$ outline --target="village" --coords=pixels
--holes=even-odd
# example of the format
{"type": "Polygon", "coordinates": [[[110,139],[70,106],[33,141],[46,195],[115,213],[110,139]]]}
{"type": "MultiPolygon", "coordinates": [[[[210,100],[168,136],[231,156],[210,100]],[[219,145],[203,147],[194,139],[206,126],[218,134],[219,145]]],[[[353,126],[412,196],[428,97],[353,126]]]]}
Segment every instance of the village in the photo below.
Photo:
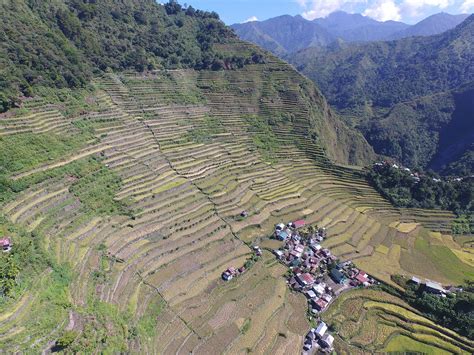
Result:
{"type": "MultiPolygon", "coordinates": [[[[280,223],[275,228],[274,237],[283,242],[282,248],[274,250],[274,253],[281,262],[290,268],[288,283],[290,288],[305,295],[307,299],[311,318],[319,319],[319,314],[325,310],[335,299],[340,293],[355,287],[367,287],[377,282],[363,271],[358,269],[349,261],[342,263],[338,263],[337,257],[331,253],[329,249],[323,248],[320,243],[328,236],[325,228],[306,227],[306,223],[303,219],[286,224],[280,223]]],[[[320,320],[316,328],[312,328],[306,336],[303,350],[308,353],[316,351],[330,353],[333,349],[334,336],[329,331],[328,326],[320,320]]]]}
{"type": "MultiPolygon", "coordinates": [[[[319,314],[325,310],[335,299],[340,293],[355,287],[367,287],[377,282],[365,272],[356,268],[350,261],[338,263],[337,257],[331,254],[330,250],[322,247],[321,243],[327,236],[326,229],[307,226],[305,220],[298,220],[287,224],[280,223],[276,225],[272,238],[282,241],[282,246],[278,249],[272,250],[278,260],[289,268],[287,283],[292,290],[303,293],[307,299],[311,320],[319,320],[319,314]]],[[[320,320],[317,326],[311,329],[306,336],[303,349],[305,353],[316,352],[329,353],[333,351],[334,336],[330,332],[328,326],[320,320]]],[[[225,281],[229,281],[245,272],[248,267],[244,266],[237,269],[232,266],[223,272],[222,277],[225,281]]],[[[262,251],[259,246],[254,246],[255,257],[262,256],[262,251]]],[[[248,263],[254,259],[249,259],[248,263]]]]}

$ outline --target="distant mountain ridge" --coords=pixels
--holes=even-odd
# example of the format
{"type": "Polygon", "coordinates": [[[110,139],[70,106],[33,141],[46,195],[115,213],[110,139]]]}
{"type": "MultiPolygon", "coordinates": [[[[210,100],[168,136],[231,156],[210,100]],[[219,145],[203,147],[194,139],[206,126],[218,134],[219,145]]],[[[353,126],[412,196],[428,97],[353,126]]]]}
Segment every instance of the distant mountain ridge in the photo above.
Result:
{"type": "Polygon", "coordinates": [[[284,56],[306,48],[317,46],[326,46],[340,39],[346,42],[364,42],[399,39],[414,36],[429,36],[444,32],[455,27],[468,17],[468,15],[452,15],[445,13],[440,13],[429,17],[412,26],[402,22],[392,21],[381,22],[359,14],[351,14],[341,11],[337,11],[324,18],[316,19],[312,21],[307,20],[300,16],[292,16],[286,15],[277,17],[264,21],[256,21],[240,24],[235,24],[231,26],[241,39],[252,42],[280,56],[284,56]]]}
{"type": "Polygon", "coordinates": [[[453,15],[445,13],[440,13],[431,16],[423,20],[418,23],[403,30],[394,34],[390,39],[398,39],[415,36],[429,36],[439,34],[449,30],[457,26],[470,16],[466,14],[453,15]]]}

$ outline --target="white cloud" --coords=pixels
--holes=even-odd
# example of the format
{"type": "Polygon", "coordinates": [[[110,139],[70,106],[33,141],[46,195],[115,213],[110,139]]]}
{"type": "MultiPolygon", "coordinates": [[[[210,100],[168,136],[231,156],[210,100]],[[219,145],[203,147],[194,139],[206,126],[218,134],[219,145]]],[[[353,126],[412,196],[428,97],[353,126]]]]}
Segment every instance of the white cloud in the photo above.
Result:
{"type": "Polygon", "coordinates": [[[325,17],[334,12],[338,10],[350,10],[351,6],[361,3],[365,3],[369,0],[295,0],[304,10],[302,16],[307,19],[310,20],[317,18],[325,17]]]}
{"type": "MultiPolygon", "coordinates": [[[[422,10],[428,7],[432,7],[440,9],[445,9],[453,4],[454,0],[404,0],[401,5],[403,12],[408,14],[411,16],[419,16],[423,14],[422,10]]],[[[471,1],[473,0],[466,0],[471,1]]]]}
{"type": "Polygon", "coordinates": [[[393,20],[397,21],[401,20],[400,7],[392,0],[378,0],[368,8],[364,11],[363,15],[368,16],[375,19],[379,21],[386,21],[393,20]]]}
{"type": "Polygon", "coordinates": [[[258,21],[258,18],[255,16],[251,16],[251,17],[245,20],[244,23],[253,22],[258,21]]]}
{"type": "Polygon", "coordinates": [[[461,11],[465,13],[467,13],[474,9],[474,0],[465,0],[463,4],[461,6],[461,11]]]}

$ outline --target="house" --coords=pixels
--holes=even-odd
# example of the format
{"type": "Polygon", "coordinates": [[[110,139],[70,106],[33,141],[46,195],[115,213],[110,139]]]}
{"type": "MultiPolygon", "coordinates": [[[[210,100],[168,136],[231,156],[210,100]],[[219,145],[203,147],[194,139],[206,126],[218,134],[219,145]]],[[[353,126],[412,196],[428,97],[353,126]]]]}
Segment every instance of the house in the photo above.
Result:
{"type": "Polygon", "coordinates": [[[325,284],[323,283],[319,283],[321,284],[314,285],[313,288],[312,288],[315,293],[320,296],[324,294],[325,290],[325,284]]]}
{"type": "Polygon", "coordinates": [[[313,276],[312,275],[308,273],[304,273],[296,276],[296,280],[300,285],[304,287],[313,285],[315,281],[313,276]]]}
{"type": "Polygon", "coordinates": [[[275,227],[275,231],[283,231],[285,229],[285,225],[282,223],[278,224],[275,227]]]}
{"type": "Polygon", "coordinates": [[[369,284],[369,279],[367,274],[362,271],[360,271],[355,278],[360,284],[367,285],[369,284]]]}
{"type": "Polygon", "coordinates": [[[300,244],[296,246],[295,246],[294,250],[299,253],[302,254],[304,250],[304,246],[300,244]]]}
{"type": "Polygon", "coordinates": [[[410,281],[413,283],[418,284],[416,285],[420,285],[422,283],[420,279],[414,276],[413,276],[410,281]]]}
{"type": "Polygon", "coordinates": [[[244,218],[248,217],[248,212],[246,211],[242,211],[240,215],[243,219],[244,218]]]}
{"type": "Polygon", "coordinates": [[[283,257],[284,253],[280,250],[275,250],[273,251],[276,256],[280,259],[283,257]]]}
{"type": "Polygon", "coordinates": [[[325,334],[328,329],[328,327],[325,322],[321,322],[315,330],[314,332],[317,337],[321,339],[325,334]]]}
{"type": "Polygon", "coordinates": [[[317,297],[316,293],[312,290],[310,290],[305,293],[305,294],[308,299],[312,299],[317,297]]]}
{"type": "Polygon", "coordinates": [[[425,287],[426,285],[426,290],[431,293],[440,295],[446,293],[446,291],[442,286],[441,284],[431,281],[426,281],[425,287]]]}
{"type": "Polygon", "coordinates": [[[346,278],[344,274],[340,271],[335,268],[331,270],[330,276],[336,283],[343,284],[346,282],[346,278]]]}
{"type": "Polygon", "coordinates": [[[307,223],[303,220],[299,220],[295,221],[291,223],[293,228],[296,229],[298,229],[304,227],[306,224],[307,223]]]}
{"type": "Polygon", "coordinates": [[[328,303],[324,300],[323,299],[320,299],[316,300],[312,300],[311,303],[312,307],[318,311],[321,311],[325,309],[328,303]]]}
{"type": "Polygon", "coordinates": [[[332,348],[333,347],[334,337],[328,333],[326,333],[321,340],[322,344],[328,348],[332,348]]]}
{"type": "Polygon", "coordinates": [[[322,295],[321,298],[328,303],[332,300],[332,296],[328,294],[327,295],[326,293],[322,295]]]}
{"type": "Polygon", "coordinates": [[[284,241],[289,237],[289,233],[287,231],[283,230],[279,231],[277,230],[276,232],[276,236],[280,241],[284,241]]]}
{"type": "Polygon", "coordinates": [[[3,252],[9,252],[11,250],[12,246],[12,244],[10,238],[6,237],[2,239],[0,239],[0,248],[1,248],[3,252]]]}
{"type": "Polygon", "coordinates": [[[227,271],[222,274],[222,278],[226,281],[229,281],[233,279],[233,275],[229,273],[227,271]]]}
{"type": "Polygon", "coordinates": [[[226,281],[229,281],[233,279],[233,278],[237,273],[237,272],[234,267],[230,267],[222,274],[222,278],[226,281]]]}

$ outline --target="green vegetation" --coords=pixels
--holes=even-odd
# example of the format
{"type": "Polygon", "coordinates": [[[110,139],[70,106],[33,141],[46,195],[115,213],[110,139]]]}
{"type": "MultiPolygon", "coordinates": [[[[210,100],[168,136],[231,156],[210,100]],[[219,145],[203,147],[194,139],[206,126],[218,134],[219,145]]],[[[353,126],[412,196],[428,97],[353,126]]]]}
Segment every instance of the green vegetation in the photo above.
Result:
{"type": "Polygon", "coordinates": [[[248,132],[252,136],[254,143],[261,154],[266,161],[273,163],[276,161],[275,155],[281,143],[277,141],[277,138],[270,125],[269,121],[264,118],[260,116],[247,116],[245,119],[249,125],[248,132]]]}
{"type": "Polygon", "coordinates": [[[115,194],[120,190],[121,184],[121,178],[101,164],[98,164],[96,170],[85,176],[78,178],[78,180],[72,184],[70,190],[82,203],[87,210],[93,211],[95,215],[116,215],[125,213],[125,206],[115,200],[115,194]]]}
{"type": "Polygon", "coordinates": [[[2,148],[0,151],[0,177],[7,178],[14,174],[30,170],[44,163],[60,159],[78,150],[85,145],[85,136],[80,134],[69,136],[61,136],[47,133],[41,134],[25,133],[25,134],[0,137],[0,144],[2,148]]]}
{"type": "Polygon", "coordinates": [[[221,122],[217,118],[209,116],[205,116],[203,121],[198,127],[194,128],[187,134],[186,139],[187,140],[193,141],[197,143],[206,143],[212,140],[215,135],[220,134],[226,132],[221,122]]]}
{"type": "Polygon", "coordinates": [[[426,344],[415,340],[405,335],[396,335],[389,341],[384,350],[384,352],[391,353],[397,353],[395,354],[404,353],[404,354],[408,353],[413,354],[411,353],[434,354],[450,354],[449,352],[431,345],[426,344]]]}
{"type": "Polygon", "coordinates": [[[38,86],[60,88],[75,88],[85,86],[93,75],[108,69],[117,70],[132,69],[140,71],[163,68],[229,69],[251,63],[263,61],[263,57],[255,51],[250,57],[241,57],[237,54],[226,57],[214,50],[214,44],[225,43],[235,40],[235,35],[219,19],[218,14],[197,10],[191,7],[184,8],[173,0],[163,6],[152,0],[117,3],[111,0],[96,2],[77,0],[50,2],[31,0],[5,1],[0,4],[0,18],[3,30],[0,34],[0,112],[18,105],[20,95],[30,96],[36,93],[38,86]]]}
{"type": "MultiPolygon", "coordinates": [[[[368,171],[367,176],[371,184],[385,197],[398,207],[409,207],[450,210],[459,214],[474,214],[474,179],[468,177],[461,180],[454,180],[442,179],[437,175],[433,173],[429,173],[422,175],[417,172],[418,178],[410,172],[400,168],[396,168],[388,164],[375,165],[368,171]]],[[[465,223],[462,223],[463,228],[467,227],[465,223]]]]}
{"type": "Polygon", "coordinates": [[[33,234],[10,224],[2,215],[0,218],[0,232],[4,235],[10,236],[14,247],[9,253],[0,253],[0,304],[19,298],[24,290],[30,286],[38,276],[49,267],[57,268],[49,256],[45,254],[40,245],[40,240],[33,234]]]}
{"type": "Polygon", "coordinates": [[[448,294],[446,298],[426,292],[424,285],[419,286],[400,276],[395,275],[393,279],[406,290],[403,294],[387,286],[390,292],[402,298],[409,304],[423,313],[423,315],[437,323],[471,339],[474,339],[474,282],[470,281],[462,288],[462,291],[448,294]]]}
{"type": "Polygon", "coordinates": [[[62,350],[66,348],[74,342],[74,341],[78,336],[78,332],[71,330],[66,330],[68,331],[64,331],[60,338],[56,341],[55,347],[60,349],[62,350]]]}
{"type": "Polygon", "coordinates": [[[413,37],[395,41],[358,44],[337,43],[325,48],[309,48],[294,55],[290,60],[299,70],[309,77],[319,86],[331,105],[352,125],[361,131],[377,153],[392,157],[412,168],[430,168],[443,173],[457,175],[471,175],[473,170],[472,148],[472,135],[474,131],[472,102],[474,74],[472,63],[474,59],[474,17],[472,15],[456,28],[436,36],[426,37],[413,37]]]}

